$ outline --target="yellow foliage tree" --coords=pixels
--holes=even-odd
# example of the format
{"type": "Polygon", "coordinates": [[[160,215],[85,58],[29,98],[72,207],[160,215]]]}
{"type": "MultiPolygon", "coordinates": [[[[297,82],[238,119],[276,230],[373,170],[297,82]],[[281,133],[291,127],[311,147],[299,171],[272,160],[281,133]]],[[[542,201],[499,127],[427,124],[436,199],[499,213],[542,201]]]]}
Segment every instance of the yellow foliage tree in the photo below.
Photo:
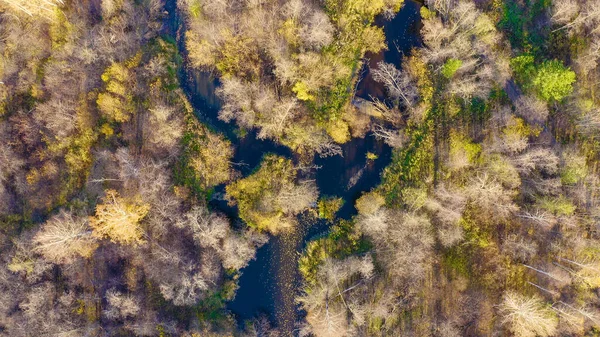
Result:
{"type": "Polygon", "coordinates": [[[371,193],[366,193],[356,200],[355,206],[359,213],[365,215],[371,215],[378,211],[385,203],[385,199],[379,194],[375,192],[369,192],[371,193]]]}
{"type": "Polygon", "coordinates": [[[146,216],[151,207],[137,199],[133,200],[127,200],[119,196],[118,192],[114,190],[107,190],[102,203],[96,207],[96,215],[89,220],[95,236],[102,238],[108,238],[114,242],[124,244],[136,244],[142,242],[142,229],[139,222],[146,216]]]}
{"type": "MultiPolygon", "coordinates": [[[[133,99],[127,88],[129,84],[131,73],[125,64],[118,63],[114,63],[105,70],[101,77],[106,85],[106,91],[99,94],[96,102],[103,115],[114,121],[121,123],[129,121],[131,118],[133,107],[133,99]]],[[[132,59],[135,61],[135,57],[132,59]]]]}

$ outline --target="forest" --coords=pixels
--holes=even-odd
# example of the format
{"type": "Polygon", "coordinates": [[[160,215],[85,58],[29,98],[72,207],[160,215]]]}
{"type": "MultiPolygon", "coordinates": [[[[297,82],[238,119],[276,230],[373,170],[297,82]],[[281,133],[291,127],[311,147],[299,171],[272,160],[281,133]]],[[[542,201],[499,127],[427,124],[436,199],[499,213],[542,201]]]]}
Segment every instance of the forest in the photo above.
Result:
{"type": "Polygon", "coordinates": [[[600,337],[600,102],[600,0],[0,0],[0,337],[358,337],[563,336],[600,337]]]}

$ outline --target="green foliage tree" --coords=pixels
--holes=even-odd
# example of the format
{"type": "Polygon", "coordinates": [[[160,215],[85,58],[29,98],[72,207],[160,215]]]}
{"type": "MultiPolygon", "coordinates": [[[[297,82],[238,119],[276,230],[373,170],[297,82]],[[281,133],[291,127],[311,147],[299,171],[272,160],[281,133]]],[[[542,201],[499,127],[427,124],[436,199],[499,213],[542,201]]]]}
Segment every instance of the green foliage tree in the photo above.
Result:
{"type": "Polygon", "coordinates": [[[521,55],[511,59],[510,64],[513,71],[513,75],[518,84],[525,90],[530,89],[530,80],[534,77],[536,73],[536,69],[534,63],[534,57],[531,55],[521,55]]]}
{"type": "Polygon", "coordinates": [[[533,79],[532,83],[536,91],[540,97],[547,101],[560,101],[573,92],[573,84],[576,80],[576,73],[563,65],[562,62],[555,60],[543,62],[538,69],[536,75],[533,79]]]}
{"type": "Polygon", "coordinates": [[[510,63],[516,80],[525,91],[533,91],[542,99],[548,102],[553,101],[560,101],[572,93],[574,84],[576,80],[576,73],[557,60],[546,61],[536,66],[533,55],[522,55],[512,59],[510,63]]]}

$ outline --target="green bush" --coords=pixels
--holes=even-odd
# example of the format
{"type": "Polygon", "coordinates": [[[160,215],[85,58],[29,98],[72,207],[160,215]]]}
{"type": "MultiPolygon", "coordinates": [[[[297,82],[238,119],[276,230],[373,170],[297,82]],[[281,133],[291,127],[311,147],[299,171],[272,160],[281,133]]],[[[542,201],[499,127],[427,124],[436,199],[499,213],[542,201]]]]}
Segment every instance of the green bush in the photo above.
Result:
{"type": "Polygon", "coordinates": [[[441,72],[443,76],[449,79],[452,78],[462,65],[463,64],[462,60],[458,59],[451,58],[446,61],[442,68],[441,72]]]}

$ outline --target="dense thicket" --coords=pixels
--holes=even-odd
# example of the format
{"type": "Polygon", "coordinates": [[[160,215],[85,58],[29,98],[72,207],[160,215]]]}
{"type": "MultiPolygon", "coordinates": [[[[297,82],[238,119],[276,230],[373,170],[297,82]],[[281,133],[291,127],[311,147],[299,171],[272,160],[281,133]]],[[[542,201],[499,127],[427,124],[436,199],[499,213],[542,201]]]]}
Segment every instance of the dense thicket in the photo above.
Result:
{"type": "Polygon", "coordinates": [[[234,229],[227,217],[207,209],[206,197],[216,185],[229,181],[232,175],[230,164],[233,150],[229,141],[198,122],[176,76],[181,61],[175,44],[159,36],[164,18],[161,1],[107,1],[86,2],[16,1],[0,2],[0,27],[2,58],[0,70],[0,128],[2,136],[0,174],[1,271],[0,284],[0,334],[10,336],[131,336],[202,335],[210,322],[223,321],[222,331],[229,331],[233,328],[223,310],[223,303],[235,294],[237,272],[253,258],[256,248],[266,242],[266,236],[244,227],[234,229]],[[220,318],[198,320],[197,315],[220,318]]]}
{"type": "Polygon", "coordinates": [[[299,264],[307,287],[298,301],[308,313],[306,328],[317,336],[354,335],[477,336],[504,333],[516,336],[596,335],[598,331],[597,262],[598,184],[594,82],[596,67],[593,51],[596,17],[591,3],[571,1],[483,2],[431,0],[421,8],[423,46],[404,59],[402,69],[381,61],[373,71],[375,79],[385,86],[389,101],[369,103],[388,121],[375,127],[375,134],[395,148],[392,164],[384,171],[382,185],[355,201],[358,215],[349,222],[340,222],[328,237],[310,243],[299,264]]]}
{"type": "MultiPolygon", "coordinates": [[[[172,2],[184,18],[176,31],[164,28],[177,22],[161,0],[0,0],[0,336],[393,336],[600,336],[600,257],[598,227],[600,220],[600,111],[598,99],[600,2],[580,0],[426,0],[420,8],[422,45],[403,56],[402,63],[371,62],[370,76],[385,91],[385,98],[356,99],[354,91],[370,57],[388,48],[382,28],[374,24],[391,18],[402,8],[403,0],[183,0],[172,2]],[[302,316],[277,328],[263,316],[239,326],[225,305],[235,297],[239,276],[271,234],[293,247],[275,259],[287,273],[298,267],[302,278],[300,289],[285,296],[285,319],[295,319],[294,297],[302,316]],[[341,144],[369,133],[392,148],[391,162],[381,173],[381,184],[349,201],[333,195],[320,196],[312,162],[314,152],[324,157],[343,154],[341,144]],[[237,124],[230,138],[202,122],[178,79],[188,71],[207,71],[219,78],[220,119],[237,124]],[[254,136],[288,146],[293,157],[258,152],[256,168],[234,162],[237,140],[254,136]],[[299,255],[295,249],[304,222],[328,222],[330,229],[310,240],[299,255]],[[230,218],[210,207],[224,200],[239,217],[230,218]],[[336,218],[345,203],[352,203],[357,213],[336,218]]],[[[286,285],[274,292],[293,291],[296,285],[289,275],[278,275],[286,285]]],[[[366,166],[379,158],[368,152],[366,166]]]]}
{"type": "Polygon", "coordinates": [[[274,139],[298,152],[316,152],[323,156],[341,154],[338,143],[345,143],[353,135],[364,135],[370,117],[361,115],[351,103],[356,80],[366,51],[375,53],[386,48],[382,29],[373,25],[376,15],[394,15],[401,7],[403,0],[358,1],[328,0],[321,3],[303,0],[275,1],[214,1],[180,0],[179,5],[187,14],[186,46],[193,66],[208,71],[216,70],[223,80],[218,92],[224,104],[218,116],[225,121],[235,120],[244,129],[258,128],[258,138],[274,139]]]}

